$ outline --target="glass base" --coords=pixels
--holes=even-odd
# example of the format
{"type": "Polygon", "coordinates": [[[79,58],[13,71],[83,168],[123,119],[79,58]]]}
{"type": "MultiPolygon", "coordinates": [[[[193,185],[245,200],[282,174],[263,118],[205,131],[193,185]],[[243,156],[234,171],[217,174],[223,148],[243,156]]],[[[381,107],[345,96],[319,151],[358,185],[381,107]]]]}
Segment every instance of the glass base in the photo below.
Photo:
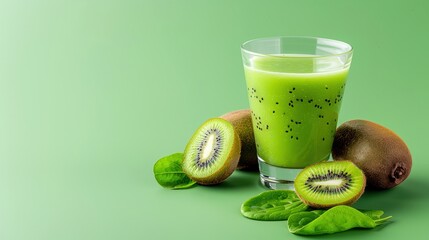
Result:
{"type": "Polygon", "coordinates": [[[260,175],[260,180],[263,186],[273,190],[280,189],[294,190],[294,180],[298,174],[302,169],[285,168],[271,165],[267,163],[261,158],[258,156],[259,167],[260,175]]]}

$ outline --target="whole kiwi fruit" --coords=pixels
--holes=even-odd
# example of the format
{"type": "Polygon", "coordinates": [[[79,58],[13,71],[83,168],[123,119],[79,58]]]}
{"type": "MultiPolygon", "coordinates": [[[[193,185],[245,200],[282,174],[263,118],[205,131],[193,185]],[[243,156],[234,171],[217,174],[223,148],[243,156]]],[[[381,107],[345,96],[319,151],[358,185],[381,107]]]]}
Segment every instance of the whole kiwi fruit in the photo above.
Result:
{"type": "Polygon", "coordinates": [[[410,151],[404,141],[396,134],[391,130],[376,123],[365,120],[351,120],[340,125],[336,131],[333,144],[332,153],[334,160],[341,160],[345,159],[353,161],[358,167],[362,169],[366,176],[367,180],[367,187],[375,189],[390,189],[400,184],[409,176],[412,165],[412,159],[410,151]]]}
{"type": "Polygon", "coordinates": [[[241,142],[239,137],[231,123],[221,118],[212,118],[203,123],[194,133],[186,146],[182,163],[182,168],[186,175],[201,185],[214,185],[222,182],[232,174],[236,168],[240,157],[241,142]]]}
{"type": "Polygon", "coordinates": [[[237,169],[241,170],[254,171],[258,171],[258,161],[255,141],[252,124],[251,111],[248,109],[243,109],[230,112],[225,114],[220,117],[230,122],[234,127],[241,141],[241,154],[237,168],[237,169]]]}

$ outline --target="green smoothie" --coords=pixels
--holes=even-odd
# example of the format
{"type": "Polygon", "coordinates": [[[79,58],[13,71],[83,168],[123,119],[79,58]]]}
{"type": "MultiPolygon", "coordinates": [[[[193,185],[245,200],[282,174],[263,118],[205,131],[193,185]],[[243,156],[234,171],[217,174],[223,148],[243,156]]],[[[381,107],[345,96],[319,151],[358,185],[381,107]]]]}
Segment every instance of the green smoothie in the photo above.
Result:
{"type": "Polygon", "coordinates": [[[312,58],[292,59],[288,62],[278,56],[272,58],[266,57],[254,59],[251,67],[245,66],[245,72],[249,102],[252,113],[252,118],[256,144],[259,157],[269,164],[280,167],[295,168],[302,168],[311,164],[328,159],[330,154],[348,72],[348,68],[335,71],[323,72],[323,66],[329,66],[332,70],[332,64],[336,64],[336,59],[321,60],[312,58]],[[315,68],[321,68],[321,73],[314,73],[315,68]]]}

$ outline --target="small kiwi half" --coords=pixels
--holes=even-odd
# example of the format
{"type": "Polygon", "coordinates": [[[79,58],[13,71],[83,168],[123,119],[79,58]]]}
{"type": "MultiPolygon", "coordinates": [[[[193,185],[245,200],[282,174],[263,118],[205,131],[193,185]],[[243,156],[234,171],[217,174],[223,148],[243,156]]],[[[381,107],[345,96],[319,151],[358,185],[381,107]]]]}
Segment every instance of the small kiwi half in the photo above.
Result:
{"type": "Polygon", "coordinates": [[[236,168],[240,157],[240,153],[241,145],[239,137],[231,123],[221,118],[212,118],[203,123],[195,132],[189,141],[184,152],[184,157],[182,165],[183,171],[192,179],[198,183],[204,185],[212,185],[220,183],[230,176],[236,168]]]}
{"type": "Polygon", "coordinates": [[[366,179],[364,173],[355,164],[350,161],[337,161],[333,162],[323,162],[311,165],[303,169],[296,178],[294,185],[296,193],[303,202],[308,205],[315,208],[327,208],[339,205],[350,205],[357,201],[363,193],[366,185],[366,179]]]}

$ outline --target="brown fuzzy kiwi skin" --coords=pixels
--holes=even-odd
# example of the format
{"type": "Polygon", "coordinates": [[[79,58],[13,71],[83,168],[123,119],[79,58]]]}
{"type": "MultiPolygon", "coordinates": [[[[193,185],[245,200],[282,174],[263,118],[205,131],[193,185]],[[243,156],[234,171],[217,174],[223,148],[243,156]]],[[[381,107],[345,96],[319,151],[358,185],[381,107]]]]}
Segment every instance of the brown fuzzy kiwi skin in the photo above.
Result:
{"type": "Polygon", "coordinates": [[[241,140],[241,156],[237,168],[239,170],[254,171],[258,171],[258,160],[257,156],[255,140],[253,130],[251,112],[249,109],[245,109],[241,110],[238,110],[227,113],[219,117],[229,121],[233,125],[241,140]]]}
{"type": "MultiPolygon", "coordinates": [[[[303,203],[315,209],[326,209],[339,205],[346,205],[350,206],[356,202],[363,194],[365,190],[366,182],[366,178],[362,170],[361,169],[363,176],[363,186],[358,194],[353,198],[343,202],[337,204],[331,205],[333,204],[322,204],[311,202],[304,198],[299,195],[298,191],[295,191],[297,195],[303,203]]],[[[318,164],[319,163],[315,163],[306,167],[306,168],[311,167],[315,167],[313,166],[318,164]]],[[[343,161],[347,161],[351,162],[353,161],[345,160],[341,160],[343,161]]],[[[297,178],[299,175],[298,173],[298,175],[297,178]]]]}
{"type": "Polygon", "coordinates": [[[357,166],[363,170],[367,178],[367,184],[368,188],[376,189],[380,190],[393,188],[403,182],[409,176],[412,165],[412,159],[410,151],[404,141],[395,133],[389,129],[373,122],[365,120],[351,120],[339,126],[336,131],[333,145],[332,154],[334,160],[348,159],[353,161],[357,166]]]}
{"type": "MultiPolygon", "coordinates": [[[[227,157],[226,165],[214,172],[211,176],[204,178],[193,176],[191,172],[187,169],[183,167],[183,170],[187,176],[201,185],[215,185],[220,183],[224,181],[233,173],[236,168],[239,161],[240,157],[241,142],[239,136],[232,126],[231,128],[234,132],[233,143],[231,150],[227,157]]],[[[190,144],[192,144],[192,140],[195,134],[188,143],[186,147],[184,152],[184,156],[187,156],[187,151],[190,151],[190,144]]],[[[204,124],[194,133],[196,134],[204,124]]],[[[219,120],[225,121],[224,119],[215,118],[219,120]]],[[[231,124],[227,120],[227,124],[231,124]]],[[[213,120],[210,119],[206,121],[213,120]]]]}

